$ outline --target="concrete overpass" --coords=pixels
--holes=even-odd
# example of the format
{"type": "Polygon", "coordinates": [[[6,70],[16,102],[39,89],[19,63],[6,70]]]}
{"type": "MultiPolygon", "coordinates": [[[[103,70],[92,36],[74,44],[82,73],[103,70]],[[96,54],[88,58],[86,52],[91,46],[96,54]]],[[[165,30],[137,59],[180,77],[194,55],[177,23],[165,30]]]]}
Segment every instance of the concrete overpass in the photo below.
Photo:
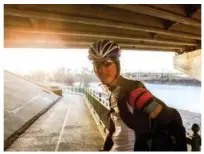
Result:
{"type": "Polygon", "coordinates": [[[26,5],[22,4],[4,4],[5,47],[40,47],[67,48],[71,47],[76,48],[85,48],[89,47],[91,43],[99,39],[107,38],[112,39],[119,43],[123,49],[155,50],[172,51],[180,53],[185,52],[192,51],[196,49],[200,49],[201,41],[201,5],[197,4],[191,5],[158,5],[154,4],[148,5],[91,5],[55,4],[54,5],[48,4],[30,4],[26,5]]]}

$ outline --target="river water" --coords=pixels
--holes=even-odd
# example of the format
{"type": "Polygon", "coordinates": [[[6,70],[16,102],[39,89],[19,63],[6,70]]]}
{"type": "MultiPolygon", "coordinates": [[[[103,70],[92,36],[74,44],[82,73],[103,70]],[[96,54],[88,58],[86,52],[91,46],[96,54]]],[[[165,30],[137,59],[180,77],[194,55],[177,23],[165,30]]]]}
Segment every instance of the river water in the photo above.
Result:
{"type": "Polygon", "coordinates": [[[195,112],[201,112],[201,87],[199,86],[193,86],[175,85],[156,84],[145,84],[146,87],[157,97],[162,100],[168,105],[176,108],[190,111],[195,112]]]}

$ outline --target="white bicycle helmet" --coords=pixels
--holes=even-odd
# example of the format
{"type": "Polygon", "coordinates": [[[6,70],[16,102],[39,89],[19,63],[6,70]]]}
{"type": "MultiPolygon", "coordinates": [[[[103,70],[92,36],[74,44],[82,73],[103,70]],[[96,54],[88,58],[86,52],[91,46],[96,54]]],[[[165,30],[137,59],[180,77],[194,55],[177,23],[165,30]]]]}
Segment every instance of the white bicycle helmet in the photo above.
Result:
{"type": "Polygon", "coordinates": [[[88,56],[90,60],[94,61],[95,60],[99,60],[109,58],[114,59],[118,59],[120,56],[120,51],[121,53],[119,45],[114,42],[110,40],[100,40],[96,42],[97,43],[92,44],[90,48],[89,49],[89,56],[88,56]]]}

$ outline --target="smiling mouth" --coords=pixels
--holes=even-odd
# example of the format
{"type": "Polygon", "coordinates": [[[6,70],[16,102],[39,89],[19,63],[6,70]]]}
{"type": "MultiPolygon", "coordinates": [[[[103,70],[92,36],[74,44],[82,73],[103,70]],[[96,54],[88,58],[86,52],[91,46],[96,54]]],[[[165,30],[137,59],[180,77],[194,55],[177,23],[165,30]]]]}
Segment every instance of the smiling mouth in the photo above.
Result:
{"type": "Polygon", "coordinates": [[[110,76],[109,74],[104,75],[104,74],[99,77],[104,78],[106,78],[110,76]]]}

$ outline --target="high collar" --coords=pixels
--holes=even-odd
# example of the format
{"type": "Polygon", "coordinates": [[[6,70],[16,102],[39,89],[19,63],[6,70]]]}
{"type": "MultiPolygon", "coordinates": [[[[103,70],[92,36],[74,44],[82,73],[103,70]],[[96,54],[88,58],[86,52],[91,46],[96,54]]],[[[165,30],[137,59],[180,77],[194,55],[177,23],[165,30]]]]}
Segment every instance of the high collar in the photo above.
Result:
{"type": "Polygon", "coordinates": [[[124,79],[120,74],[114,84],[108,87],[108,88],[110,92],[114,91],[114,89],[118,86],[120,86],[121,88],[122,82],[124,79]]]}

